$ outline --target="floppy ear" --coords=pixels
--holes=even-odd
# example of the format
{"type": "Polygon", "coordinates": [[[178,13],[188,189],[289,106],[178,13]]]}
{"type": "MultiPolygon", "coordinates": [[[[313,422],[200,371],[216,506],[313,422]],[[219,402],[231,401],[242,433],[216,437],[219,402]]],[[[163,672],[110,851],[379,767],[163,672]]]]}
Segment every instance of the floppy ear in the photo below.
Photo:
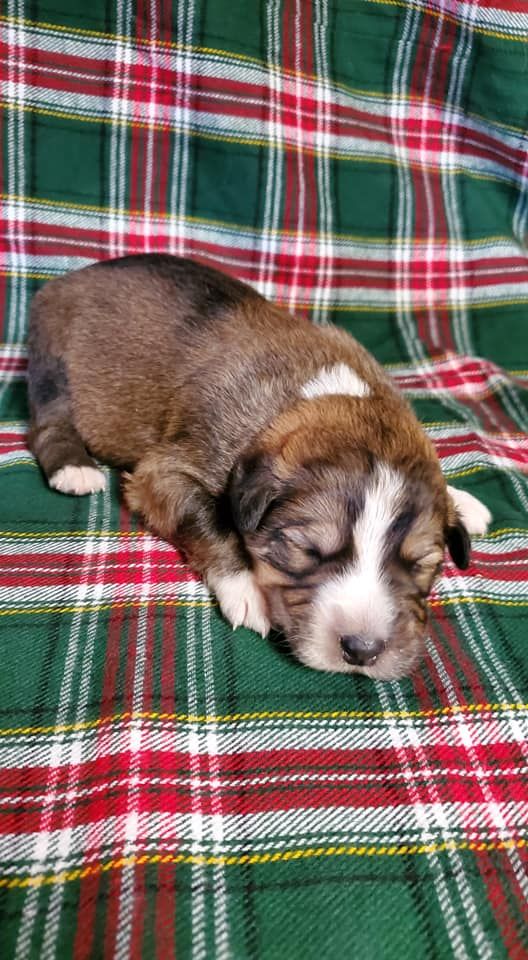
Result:
{"type": "Polygon", "coordinates": [[[455,564],[459,569],[464,570],[468,568],[470,560],[471,542],[467,529],[456,511],[451,523],[447,526],[445,535],[447,548],[452,559],[455,564]]]}
{"type": "Polygon", "coordinates": [[[256,531],[264,515],[273,502],[279,495],[283,486],[283,482],[273,474],[273,458],[267,454],[254,454],[240,458],[232,470],[228,490],[232,516],[236,527],[241,534],[252,533],[256,531]]]}

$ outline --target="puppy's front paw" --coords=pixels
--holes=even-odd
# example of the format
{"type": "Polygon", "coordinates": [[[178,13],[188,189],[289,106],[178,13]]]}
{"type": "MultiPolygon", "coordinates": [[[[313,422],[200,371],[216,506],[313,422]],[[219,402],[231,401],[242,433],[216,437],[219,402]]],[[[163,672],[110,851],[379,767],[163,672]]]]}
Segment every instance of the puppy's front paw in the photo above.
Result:
{"type": "Polygon", "coordinates": [[[49,479],[49,486],[54,489],[62,493],[79,496],[102,491],[106,485],[106,481],[105,474],[99,468],[88,466],[66,465],[53,474],[49,479]]]}
{"type": "Polygon", "coordinates": [[[449,494],[455,505],[457,512],[470,535],[482,535],[486,533],[492,518],[491,514],[487,507],[478,499],[466,491],[457,489],[449,485],[447,488],[449,494]]]}
{"type": "Polygon", "coordinates": [[[235,630],[239,625],[255,631],[264,637],[268,634],[271,626],[267,616],[265,603],[262,593],[256,584],[252,573],[248,569],[238,573],[224,576],[214,576],[209,578],[209,585],[216,595],[219,604],[223,614],[235,630]]]}

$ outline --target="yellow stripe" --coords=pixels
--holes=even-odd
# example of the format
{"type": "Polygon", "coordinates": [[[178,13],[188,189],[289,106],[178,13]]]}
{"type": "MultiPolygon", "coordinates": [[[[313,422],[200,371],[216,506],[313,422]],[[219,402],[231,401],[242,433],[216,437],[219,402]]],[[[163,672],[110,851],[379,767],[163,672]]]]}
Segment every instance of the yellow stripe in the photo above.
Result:
{"type": "MultiPolygon", "coordinates": [[[[0,531],[0,538],[29,539],[44,538],[48,539],[57,538],[62,538],[105,537],[135,537],[142,538],[153,535],[143,530],[134,531],[114,530],[116,531],[93,530],[77,530],[75,531],[32,532],[24,531],[0,531]]],[[[483,539],[496,538],[501,535],[514,534],[528,535],[528,528],[510,527],[504,527],[488,533],[483,539]]]]}
{"type": "Polygon", "coordinates": [[[27,539],[49,539],[62,538],[67,539],[71,538],[110,537],[134,537],[143,538],[151,535],[142,530],[132,531],[80,530],[75,531],[56,531],[38,532],[0,531],[0,538],[27,539]]]}
{"type": "MultiPolygon", "coordinates": [[[[40,280],[49,280],[54,278],[57,274],[45,273],[39,273],[28,271],[29,272],[15,271],[10,271],[0,270],[0,276],[6,278],[20,278],[40,280]]],[[[20,377],[22,378],[22,373],[20,373],[20,377]]]]}
{"type": "Polygon", "coordinates": [[[485,465],[483,466],[476,466],[463,471],[453,472],[445,472],[446,478],[449,479],[458,478],[474,474],[478,472],[481,472],[491,468],[491,465],[485,465]]]}
{"type": "Polygon", "coordinates": [[[0,617],[24,615],[39,615],[51,613],[57,613],[62,614],[137,608],[154,607],[209,607],[217,605],[211,600],[158,600],[152,599],[144,601],[120,601],[104,604],[92,604],[69,606],[55,606],[28,608],[14,608],[0,611],[0,617]]]}
{"type": "MultiPolygon", "coordinates": [[[[141,601],[120,601],[98,604],[88,604],[65,606],[22,607],[0,610],[0,617],[32,615],[44,615],[52,613],[68,614],[99,611],[100,612],[122,609],[137,609],[149,607],[167,608],[186,607],[199,607],[203,608],[218,606],[214,599],[194,600],[179,599],[175,600],[152,599],[141,601]]],[[[514,601],[497,598],[463,596],[459,597],[445,598],[441,597],[428,601],[429,606],[434,608],[457,604],[478,603],[509,607],[528,607],[528,601],[514,601]]],[[[486,537],[473,538],[485,541],[486,537]]]]}
{"type": "MultiPolygon", "coordinates": [[[[103,604],[90,604],[70,606],[22,607],[0,610],[0,617],[43,615],[54,613],[64,614],[152,607],[164,608],[187,607],[214,607],[218,604],[213,600],[166,600],[153,598],[145,601],[119,601],[103,604]]],[[[428,601],[429,607],[440,607],[457,604],[477,603],[508,607],[528,607],[528,601],[513,601],[504,599],[479,596],[462,596],[464,597],[440,598],[428,601]]],[[[485,537],[480,537],[479,540],[485,540],[485,537]]]]}
{"type": "MultiPolygon", "coordinates": [[[[451,472],[444,471],[446,478],[450,479],[463,477],[488,470],[494,470],[502,472],[502,468],[500,466],[496,466],[492,463],[483,465],[475,466],[466,470],[451,472]]],[[[524,465],[522,470],[519,464],[517,468],[520,473],[524,474],[528,468],[524,465]]],[[[491,534],[484,536],[479,536],[479,539],[486,539],[486,536],[490,536],[491,534]]]]}
{"type": "MultiPolygon", "coordinates": [[[[146,601],[117,601],[113,603],[101,604],[92,604],[69,606],[23,607],[0,610],[0,617],[29,616],[45,615],[54,613],[61,614],[87,613],[96,611],[101,612],[122,609],[130,609],[152,607],[163,608],[192,607],[214,607],[218,604],[212,600],[158,600],[154,599],[146,601]]],[[[439,598],[428,602],[431,607],[441,607],[456,604],[476,603],[507,607],[528,607],[528,601],[514,601],[476,596],[467,597],[439,598]]]]}
{"type": "MultiPolygon", "coordinates": [[[[148,211],[141,209],[120,208],[54,200],[0,192],[0,200],[28,205],[40,205],[58,209],[70,209],[102,214],[118,215],[124,217],[134,217],[148,219],[171,219],[173,215],[164,211],[148,211]]],[[[374,246],[388,246],[386,235],[377,237],[346,234],[307,231],[302,235],[308,238],[333,239],[341,241],[356,242],[374,246]]],[[[186,215],[185,222],[206,226],[219,227],[238,232],[243,232],[256,236],[262,236],[262,229],[246,225],[242,226],[231,222],[186,215]]],[[[479,239],[468,239],[463,242],[464,246],[475,247],[504,242],[511,245],[511,237],[503,234],[479,239]]],[[[294,229],[282,228],[273,231],[278,235],[298,238],[298,232],[294,229]]],[[[411,237],[403,237],[417,246],[429,244],[429,240],[411,237]]],[[[459,244],[455,241],[448,241],[444,246],[448,248],[459,244]]],[[[12,347],[12,343],[3,343],[4,346],[12,347]]],[[[401,362],[393,366],[401,367],[401,362]]],[[[449,354],[439,355],[448,358],[449,354]]]]}
{"type": "Polygon", "coordinates": [[[55,874],[44,874],[0,879],[0,888],[24,888],[66,883],[124,867],[169,864],[183,864],[207,866],[232,866],[266,864],[326,857],[350,856],[365,857],[430,855],[454,851],[466,851],[478,853],[494,850],[520,849],[526,847],[526,838],[491,841],[446,841],[435,843],[410,845],[404,844],[385,846],[367,845],[335,846],[235,855],[211,855],[175,854],[133,855],[55,874]]]}
{"type": "MultiPolygon", "coordinates": [[[[358,304],[330,304],[329,309],[333,311],[347,311],[380,313],[384,312],[389,313],[395,313],[395,307],[390,305],[384,306],[377,306],[358,304]]],[[[515,299],[472,302],[470,305],[472,309],[487,309],[491,307],[501,306],[524,305],[528,300],[528,296],[524,298],[515,299]]],[[[457,309],[457,305],[444,302],[436,305],[441,307],[444,310],[451,311],[457,309]]],[[[295,309],[311,309],[314,305],[308,302],[298,302],[295,309]]],[[[494,391],[490,390],[485,393],[478,393],[479,397],[493,395],[494,391]]],[[[418,305],[415,310],[421,309],[418,305]]],[[[446,389],[446,392],[452,392],[446,389]]]]}
{"type": "MultiPolygon", "coordinates": [[[[284,141],[280,148],[267,138],[248,138],[208,132],[202,128],[196,129],[186,129],[187,136],[198,137],[208,141],[279,150],[309,157],[384,165],[396,168],[401,165],[398,159],[390,156],[384,157],[368,154],[363,155],[357,152],[350,153],[317,149],[284,141]]],[[[34,106],[30,104],[0,102],[0,108],[9,111],[16,111],[73,121],[111,125],[131,129],[158,131],[176,131],[176,127],[168,123],[122,119],[107,115],[95,117],[80,113],[73,113],[34,106]]],[[[505,178],[489,173],[481,173],[459,166],[450,168],[449,174],[464,175],[473,180],[503,184],[505,178]]],[[[433,163],[427,164],[408,161],[407,165],[412,171],[437,173],[439,167],[433,163]]]]}
{"type": "Polygon", "coordinates": [[[21,465],[34,467],[38,469],[36,461],[28,455],[27,457],[21,459],[13,460],[7,463],[0,464],[0,469],[4,470],[12,467],[21,465]]]}
{"type": "Polygon", "coordinates": [[[474,596],[476,597],[463,597],[445,598],[429,601],[430,607],[446,606],[456,604],[466,604],[470,603],[489,604],[497,606],[514,607],[528,607],[528,600],[524,601],[514,601],[482,597],[474,596]]]}
{"type": "Polygon", "coordinates": [[[439,427],[452,427],[461,426],[460,421],[451,420],[453,421],[421,421],[423,426],[426,428],[439,427]]]}
{"type": "MultiPolygon", "coordinates": [[[[373,3],[404,8],[411,6],[418,10],[423,14],[438,18],[442,16],[442,19],[460,27],[467,26],[467,20],[461,17],[456,17],[447,13],[443,10],[439,11],[425,3],[417,3],[412,0],[372,0],[373,3]]],[[[475,33],[481,34],[499,39],[521,42],[526,40],[526,36],[519,36],[513,32],[509,33],[501,31],[493,30],[487,27],[483,27],[471,22],[471,30],[475,33]]]]}
{"type": "MultiPolygon", "coordinates": [[[[146,47],[188,52],[223,57],[229,60],[239,60],[243,63],[251,63],[277,75],[289,76],[295,78],[299,77],[317,84],[322,83],[319,75],[283,66],[279,68],[265,60],[250,55],[219,48],[197,46],[154,38],[136,37],[133,42],[139,47],[146,47]]],[[[130,37],[120,34],[89,29],[7,15],[0,15],[0,22],[70,35],[129,44],[130,37]]],[[[356,88],[338,81],[333,81],[332,87],[348,93],[354,93],[364,97],[381,100],[389,100],[385,93],[356,88]]],[[[472,24],[473,31],[502,39],[521,41],[525,39],[514,34],[501,33],[472,24]]],[[[523,128],[495,121],[496,126],[516,133],[523,128]]],[[[410,102],[419,102],[419,96],[415,94],[402,94],[400,99],[410,102]]],[[[379,3],[385,2],[392,5],[405,6],[407,0],[373,0],[379,3]]],[[[463,21],[442,12],[441,16],[451,23],[460,25],[463,21]]],[[[431,104],[446,107],[442,100],[432,97],[431,104]]],[[[486,118],[478,114],[469,113],[468,116],[481,120],[486,118]]],[[[427,12],[438,18],[441,13],[427,8],[427,12]]]]}
{"type": "Polygon", "coordinates": [[[488,533],[484,539],[494,539],[498,537],[504,535],[515,534],[528,535],[528,529],[524,528],[507,527],[505,528],[501,528],[492,532],[488,533]]]}
{"type": "Polygon", "coordinates": [[[373,720],[396,719],[426,719],[435,717],[471,714],[484,714],[516,711],[521,712],[528,710],[528,703],[483,703],[452,705],[424,710],[356,711],[339,710],[331,711],[268,711],[237,713],[220,715],[210,714],[196,715],[192,714],[149,711],[129,711],[91,720],[59,725],[10,728],[0,730],[0,737],[67,733],[95,729],[114,723],[131,722],[142,720],[189,723],[222,724],[260,720],[343,720],[358,719],[373,720]]]}
{"type": "MultiPolygon", "coordinates": [[[[6,15],[0,15],[0,22],[15,24],[32,28],[71,35],[72,37],[90,38],[97,40],[107,40],[113,42],[129,43],[130,38],[124,35],[53,23],[6,15]]],[[[248,55],[224,50],[220,48],[203,47],[162,40],[158,38],[153,39],[139,36],[134,38],[134,44],[140,47],[145,46],[150,47],[208,54],[260,65],[269,69],[269,65],[258,58],[248,55]]],[[[292,70],[283,70],[292,74],[296,72],[292,70]]]]}
{"type": "MultiPolygon", "coordinates": [[[[376,314],[394,314],[396,308],[390,304],[377,306],[372,304],[352,303],[329,304],[329,310],[335,312],[371,313],[376,314]]],[[[7,278],[21,278],[47,281],[55,278],[60,274],[25,271],[7,270],[0,270],[0,276],[7,278]]],[[[487,309],[499,306],[525,305],[528,301],[528,294],[525,298],[475,302],[471,304],[472,309],[487,309]]],[[[311,302],[297,302],[296,307],[297,311],[303,309],[309,311],[315,308],[315,304],[311,302]]],[[[479,399],[492,396],[497,392],[496,388],[477,393],[479,399]]],[[[442,309],[449,312],[459,308],[455,304],[441,303],[442,309]]],[[[288,302],[275,299],[276,306],[289,307],[288,302]]],[[[446,388],[444,392],[449,393],[453,392],[446,388]]]]}

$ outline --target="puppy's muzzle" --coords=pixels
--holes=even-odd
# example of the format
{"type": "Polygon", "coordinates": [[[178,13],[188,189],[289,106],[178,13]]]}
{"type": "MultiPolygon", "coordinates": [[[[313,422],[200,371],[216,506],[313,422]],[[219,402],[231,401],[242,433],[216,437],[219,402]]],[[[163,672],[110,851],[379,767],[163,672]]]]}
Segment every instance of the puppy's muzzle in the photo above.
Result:
{"type": "Polygon", "coordinates": [[[353,635],[343,635],[339,637],[343,658],[346,663],[355,666],[372,666],[376,661],[378,656],[384,649],[385,645],[382,640],[367,640],[361,636],[353,635]]]}

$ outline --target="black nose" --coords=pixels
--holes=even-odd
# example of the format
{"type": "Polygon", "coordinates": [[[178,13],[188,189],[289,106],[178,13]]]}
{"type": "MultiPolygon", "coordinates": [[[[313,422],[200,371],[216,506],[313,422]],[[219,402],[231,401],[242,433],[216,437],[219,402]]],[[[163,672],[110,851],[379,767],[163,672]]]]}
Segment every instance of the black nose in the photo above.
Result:
{"type": "Polygon", "coordinates": [[[382,641],[369,641],[361,637],[354,635],[345,635],[340,637],[340,642],[343,653],[344,660],[351,665],[362,666],[370,665],[375,662],[384,645],[382,641]]]}

